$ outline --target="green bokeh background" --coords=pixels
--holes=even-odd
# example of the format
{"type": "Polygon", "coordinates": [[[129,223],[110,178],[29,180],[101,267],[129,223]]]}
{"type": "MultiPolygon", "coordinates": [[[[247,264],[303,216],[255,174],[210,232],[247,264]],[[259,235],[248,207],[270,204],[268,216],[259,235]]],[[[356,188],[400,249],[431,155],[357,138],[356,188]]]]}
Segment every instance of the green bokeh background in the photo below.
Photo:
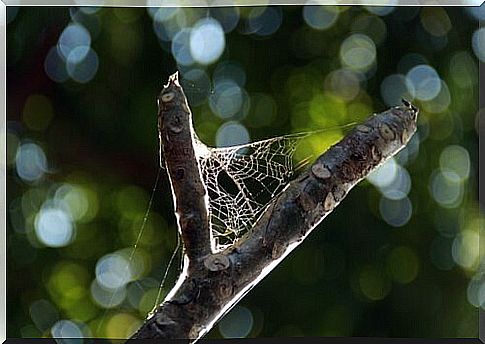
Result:
{"type": "MultiPolygon", "coordinates": [[[[477,197],[477,168],[478,60],[472,48],[472,38],[479,21],[463,8],[396,8],[389,14],[380,16],[363,7],[338,7],[338,20],[327,30],[315,30],[303,21],[301,6],[280,7],[283,22],[276,32],[268,36],[246,33],[244,24],[255,8],[241,6],[238,27],[226,35],[226,48],[219,61],[236,60],[246,73],[245,89],[254,101],[262,93],[274,100],[273,115],[261,121],[253,100],[247,116],[239,119],[254,140],[310,129],[317,129],[359,121],[388,107],[382,98],[381,83],[387,75],[406,72],[399,63],[405,54],[416,53],[424,57],[448,86],[451,102],[438,112],[432,102],[414,101],[421,110],[419,121],[419,148],[416,154],[401,161],[411,176],[412,186],[408,196],[413,208],[409,222],[397,228],[384,221],[379,210],[381,192],[367,180],[359,184],[345,200],[305,241],[239,303],[232,323],[243,324],[241,309],[249,309],[253,322],[248,337],[304,336],[463,337],[478,336],[478,310],[473,303],[473,278],[479,281],[478,238],[480,218],[477,197]],[[341,67],[340,46],[348,36],[359,32],[376,40],[376,64],[351,99],[328,87],[327,76],[341,67]],[[437,203],[430,188],[433,173],[440,169],[440,154],[449,145],[458,145],[467,150],[471,166],[470,171],[460,183],[461,199],[450,206],[437,203]]],[[[135,256],[141,267],[124,303],[106,310],[92,298],[90,289],[98,260],[108,253],[130,251],[138,235],[158,172],[157,108],[155,98],[169,75],[178,68],[172,54],[161,46],[146,8],[103,8],[92,14],[80,14],[76,8],[8,8],[7,45],[7,171],[8,337],[51,336],[51,326],[61,319],[74,321],[87,336],[124,338],[137,328],[150,309],[177,238],[169,185],[163,172],[153,198],[153,204],[135,256]],[[94,78],[85,84],[69,80],[58,83],[50,79],[44,69],[44,60],[75,12],[78,19],[92,34],[92,47],[99,57],[99,67],[94,78]],[[76,188],[68,202],[74,215],[75,237],[71,244],[60,248],[45,247],[35,235],[35,219],[45,201],[66,183],[76,188]],[[36,182],[26,182],[17,175],[15,156],[20,143],[38,143],[47,157],[49,171],[36,182]]],[[[214,145],[216,132],[225,121],[213,113],[206,101],[193,109],[196,131],[207,144],[214,145]]],[[[318,154],[343,133],[339,131],[319,137],[300,154],[318,154]]],[[[189,25],[207,15],[207,9],[184,8],[189,25]]],[[[163,295],[172,286],[177,270],[171,269],[163,295]]],[[[224,333],[217,325],[207,336],[220,339],[224,333]]],[[[210,75],[218,63],[202,67],[210,75]]]]}

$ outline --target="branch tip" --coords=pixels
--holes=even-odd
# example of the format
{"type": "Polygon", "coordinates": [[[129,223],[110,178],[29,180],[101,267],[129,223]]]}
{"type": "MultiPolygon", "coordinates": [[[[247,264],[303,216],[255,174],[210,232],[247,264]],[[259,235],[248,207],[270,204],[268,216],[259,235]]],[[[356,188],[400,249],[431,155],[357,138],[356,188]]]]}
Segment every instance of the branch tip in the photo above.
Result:
{"type": "Polygon", "coordinates": [[[409,101],[404,98],[401,99],[401,100],[404,106],[405,106],[410,109],[415,113],[417,114],[419,111],[420,110],[409,101]]]}
{"type": "Polygon", "coordinates": [[[184,247],[184,252],[191,264],[195,264],[198,258],[205,256],[211,253],[210,231],[207,210],[205,186],[200,173],[199,164],[195,151],[194,131],[191,116],[191,112],[185,95],[179,81],[179,71],[169,76],[168,81],[159,95],[159,126],[160,150],[163,154],[165,163],[175,202],[175,210],[179,231],[182,235],[182,240],[184,247]]]}
{"type": "Polygon", "coordinates": [[[169,76],[169,77],[168,81],[166,85],[164,85],[164,88],[167,88],[172,85],[179,87],[180,87],[179,78],[179,71],[176,71],[176,72],[169,76]]]}

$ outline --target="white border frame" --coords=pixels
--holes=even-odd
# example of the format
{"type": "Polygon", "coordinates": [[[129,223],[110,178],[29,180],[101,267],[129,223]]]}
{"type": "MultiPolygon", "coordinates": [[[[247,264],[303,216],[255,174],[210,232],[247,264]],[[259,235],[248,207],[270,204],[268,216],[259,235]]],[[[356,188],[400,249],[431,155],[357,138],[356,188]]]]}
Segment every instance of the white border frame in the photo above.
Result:
{"type": "Polygon", "coordinates": [[[0,163],[0,182],[1,186],[0,195],[0,282],[0,343],[6,339],[6,302],[7,298],[6,291],[6,276],[7,272],[6,265],[6,210],[7,206],[6,201],[6,5],[2,2],[0,5],[0,32],[1,50],[0,65],[2,73],[2,86],[0,104],[1,109],[0,136],[0,156],[2,160],[0,163]]]}
{"type": "MultiPolygon", "coordinates": [[[[0,183],[1,187],[0,192],[0,344],[6,340],[7,316],[6,312],[7,300],[7,269],[6,262],[7,258],[6,237],[6,211],[7,207],[6,198],[7,191],[6,186],[6,70],[6,34],[7,6],[92,6],[123,7],[206,7],[229,6],[255,6],[278,5],[303,5],[307,4],[324,5],[363,5],[386,6],[481,6],[485,0],[363,0],[254,0],[0,0],[0,40],[1,44],[0,61],[3,82],[0,94],[0,114],[1,118],[0,125],[0,183]]],[[[485,323],[482,310],[480,308],[479,338],[483,337],[483,330],[485,323]]]]}

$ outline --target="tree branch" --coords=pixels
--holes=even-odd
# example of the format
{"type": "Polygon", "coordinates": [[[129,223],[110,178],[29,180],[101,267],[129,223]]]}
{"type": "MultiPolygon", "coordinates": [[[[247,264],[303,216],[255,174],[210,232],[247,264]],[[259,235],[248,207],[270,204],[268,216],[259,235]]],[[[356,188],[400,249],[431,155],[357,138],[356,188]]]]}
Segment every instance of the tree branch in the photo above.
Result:
{"type": "Polygon", "coordinates": [[[194,341],[200,338],[254,286],[263,278],[313,230],[344,198],[352,187],[385,161],[404,147],[416,130],[418,109],[403,99],[403,104],[372,116],[354,129],[338,143],[321,155],[311,167],[294,181],[275,199],[247,235],[221,253],[202,255],[198,253],[206,246],[209,235],[207,210],[203,201],[205,195],[199,172],[193,150],[185,151],[180,147],[194,144],[191,119],[186,100],[180,87],[174,87],[170,82],[162,92],[160,117],[163,124],[160,131],[167,165],[172,183],[176,207],[187,255],[184,271],[172,291],[132,338],[188,338],[194,341]],[[189,229],[185,224],[187,213],[193,220],[189,229]],[[181,179],[176,172],[180,170],[185,171],[181,179]],[[189,143],[174,139],[182,138],[193,141],[189,143]],[[167,133],[172,136],[163,138],[167,133]]]}
{"type": "Polygon", "coordinates": [[[159,111],[158,118],[160,149],[164,156],[173,195],[175,211],[178,221],[179,230],[182,236],[185,253],[191,263],[195,263],[198,258],[211,254],[211,242],[208,213],[207,192],[204,186],[194,148],[195,143],[192,122],[192,115],[182,88],[178,81],[178,73],[174,73],[169,79],[158,98],[159,111]]]}

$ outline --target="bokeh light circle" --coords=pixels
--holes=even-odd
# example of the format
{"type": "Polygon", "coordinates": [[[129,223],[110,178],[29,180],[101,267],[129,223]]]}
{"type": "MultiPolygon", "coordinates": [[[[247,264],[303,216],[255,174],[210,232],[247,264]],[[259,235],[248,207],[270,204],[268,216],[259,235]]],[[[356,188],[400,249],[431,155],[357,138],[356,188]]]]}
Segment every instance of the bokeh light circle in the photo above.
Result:
{"type": "Polygon", "coordinates": [[[217,20],[210,18],[200,20],[196,23],[191,31],[190,38],[190,51],[193,58],[196,62],[204,65],[208,65],[216,61],[222,54],[225,48],[225,38],[224,31],[221,25],[217,20]]]}
{"type": "Polygon", "coordinates": [[[410,220],[412,213],[412,205],[408,197],[405,197],[401,199],[394,200],[382,197],[379,203],[379,208],[382,218],[390,225],[395,227],[399,227],[403,226],[410,220]]]}
{"type": "Polygon", "coordinates": [[[92,219],[95,215],[99,208],[96,193],[89,189],[77,185],[73,185],[65,183],[58,187],[54,196],[54,203],[60,207],[64,208],[69,211],[71,218],[75,221],[86,222],[92,219]]]}
{"type": "Polygon", "coordinates": [[[394,281],[403,284],[410,283],[417,277],[419,269],[419,260],[418,256],[413,249],[404,246],[400,246],[393,249],[390,254],[388,258],[387,265],[387,269],[394,281]]]}
{"type": "Polygon", "coordinates": [[[63,82],[69,79],[66,68],[64,59],[60,55],[58,50],[56,47],[52,47],[49,51],[44,62],[44,69],[49,78],[56,82],[63,82]]]}
{"type": "Polygon", "coordinates": [[[473,269],[479,261],[479,246],[480,238],[478,233],[474,231],[470,230],[464,230],[454,239],[452,247],[452,255],[455,262],[461,266],[466,269],[473,269]]]}
{"type": "Polygon", "coordinates": [[[219,128],[216,134],[216,143],[217,147],[224,147],[243,144],[248,143],[250,138],[247,130],[244,126],[237,122],[233,121],[224,124],[219,128]]]}
{"type": "Polygon", "coordinates": [[[51,247],[62,247],[68,245],[72,241],[74,234],[74,229],[72,219],[69,213],[62,209],[50,208],[42,208],[35,218],[35,232],[39,240],[45,245],[51,247]]]}
{"type": "Polygon", "coordinates": [[[99,63],[98,55],[96,53],[93,49],[89,49],[89,52],[82,61],[78,63],[74,62],[78,60],[78,58],[72,61],[68,58],[66,65],[66,68],[69,75],[73,80],[79,83],[86,83],[92,80],[96,74],[98,69],[99,63]]]}
{"type": "Polygon", "coordinates": [[[484,308],[485,304],[485,273],[480,271],[475,274],[470,280],[468,284],[467,291],[467,299],[470,304],[476,307],[480,307],[484,308]]]}
{"type": "Polygon", "coordinates": [[[451,95],[448,87],[446,83],[441,79],[441,85],[440,90],[436,96],[432,99],[428,101],[423,101],[421,106],[423,110],[429,113],[441,113],[447,110],[451,102],[451,95]]]}
{"type": "Polygon", "coordinates": [[[251,11],[247,20],[247,27],[248,33],[255,34],[261,36],[268,36],[274,33],[278,30],[282,23],[282,13],[281,8],[277,7],[267,7],[263,9],[261,8],[253,8],[251,11]]]}
{"type": "Polygon", "coordinates": [[[441,152],[439,160],[441,170],[445,172],[454,172],[462,181],[468,178],[470,171],[471,164],[470,160],[470,156],[468,152],[464,147],[457,145],[449,145],[441,152]]]}
{"type": "Polygon", "coordinates": [[[243,105],[245,98],[245,93],[241,87],[238,84],[231,80],[222,80],[215,85],[214,90],[209,99],[209,104],[211,109],[214,113],[220,117],[225,119],[230,118],[236,115],[241,109],[243,105]]]}
{"type": "Polygon", "coordinates": [[[303,17],[307,25],[315,29],[320,30],[324,30],[329,28],[333,26],[336,22],[338,18],[339,12],[337,7],[333,6],[326,6],[306,5],[303,9],[303,17]]]}
{"type": "Polygon", "coordinates": [[[246,73],[244,69],[238,62],[229,60],[225,60],[218,63],[212,75],[213,80],[215,84],[219,84],[225,80],[229,80],[233,81],[241,87],[244,87],[246,80],[246,73]]]}
{"type": "Polygon", "coordinates": [[[210,15],[219,22],[222,26],[225,33],[228,33],[234,30],[239,22],[240,16],[239,7],[210,7],[210,15]]]}
{"type": "MultiPolygon", "coordinates": [[[[385,5],[387,6],[365,6],[366,10],[373,14],[380,16],[385,16],[389,14],[394,11],[395,7],[393,6],[389,6],[385,5]]],[[[389,4],[393,4],[397,2],[396,0],[392,0],[394,1],[389,1],[389,4]]]]}
{"type": "Polygon", "coordinates": [[[411,180],[410,176],[408,172],[403,166],[397,165],[396,175],[393,180],[390,184],[380,188],[381,193],[387,198],[393,200],[399,200],[405,198],[411,190],[411,180]]]}
{"type": "Polygon", "coordinates": [[[57,45],[60,53],[63,58],[67,59],[70,54],[72,50],[77,49],[77,57],[81,60],[88,54],[91,42],[91,37],[89,31],[80,24],[77,23],[70,24],[64,29],[59,38],[58,45],[57,45]]]}
{"type": "Polygon", "coordinates": [[[482,62],[485,62],[485,28],[479,28],[473,33],[472,38],[472,47],[475,54],[482,62]]]}
{"type": "Polygon", "coordinates": [[[95,270],[96,274],[96,279],[99,284],[103,287],[109,289],[114,289],[122,287],[126,285],[132,278],[132,272],[130,267],[130,263],[123,255],[119,254],[113,253],[104,256],[98,260],[95,270]]]}
{"type": "Polygon", "coordinates": [[[17,173],[22,180],[29,182],[33,182],[41,179],[44,175],[47,170],[47,159],[44,152],[40,146],[34,143],[26,143],[20,145],[17,150],[15,161],[17,173]]]}
{"type": "Polygon", "coordinates": [[[412,101],[415,95],[414,88],[412,84],[406,82],[406,76],[399,74],[393,74],[386,77],[382,82],[380,88],[382,98],[388,106],[395,106],[401,103],[402,98],[412,101]]]}
{"type": "Polygon", "coordinates": [[[358,277],[359,287],[361,292],[368,300],[372,301],[376,301],[384,299],[387,296],[391,289],[391,281],[384,272],[377,268],[373,266],[366,266],[362,268],[362,269],[358,277]]]}
{"type": "Polygon", "coordinates": [[[374,43],[367,35],[356,33],[345,39],[340,48],[340,59],[342,64],[350,69],[358,71],[367,71],[374,65],[376,58],[376,48],[374,43]]]}
{"type": "Polygon", "coordinates": [[[180,10],[180,8],[174,7],[161,7],[157,8],[155,7],[151,7],[147,9],[149,13],[153,18],[154,21],[162,23],[174,18],[179,10],[180,10]]]}
{"type": "MultiPolygon", "coordinates": [[[[97,13],[100,9],[101,11],[101,7],[95,6],[81,6],[77,8],[80,9],[78,10],[86,14],[91,15],[97,13]]],[[[100,3],[103,3],[105,1],[100,1],[100,3]]]]}
{"type": "Polygon", "coordinates": [[[245,307],[241,306],[236,306],[219,322],[219,330],[221,334],[224,338],[243,338],[247,336],[250,332],[253,326],[254,321],[253,316],[250,310],[245,307]]]}
{"type": "Polygon", "coordinates": [[[66,61],[67,65],[75,65],[80,63],[85,59],[89,52],[89,46],[88,48],[81,46],[77,46],[69,52],[68,57],[67,55],[66,61]]]}
{"type": "Polygon", "coordinates": [[[190,47],[190,39],[191,29],[183,29],[174,36],[172,40],[171,47],[172,54],[176,60],[178,64],[187,66],[193,64],[194,60],[192,57],[190,47]]]}
{"type": "Polygon", "coordinates": [[[460,176],[456,172],[450,171],[434,171],[430,179],[429,189],[432,196],[439,205],[445,208],[456,208],[461,203],[463,196],[464,191],[462,182],[460,176]]]}
{"type": "Polygon", "coordinates": [[[167,42],[171,41],[176,34],[181,30],[188,27],[187,21],[187,17],[185,13],[181,8],[173,7],[161,7],[153,12],[153,28],[157,36],[161,42],[167,42]]]}
{"type": "Polygon", "coordinates": [[[104,308],[113,308],[121,304],[125,299],[127,295],[127,291],[125,286],[120,287],[115,289],[107,288],[103,287],[95,278],[91,284],[90,288],[90,292],[93,299],[98,305],[104,308]]]}
{"type": "Polygon", "coordinates": [[[51,328],[51,327],[58,319],[59,313],[55,306],[50,302],[44,299],[34,301],[29,308],[30,317],[38,329],[43,332],[51,328]]]}
{"type": "Polygon", "coordinates": [[[428,65],[421,64],[414,67],[407,73],[406,77],[407,83],[409,83],[408,91],[411,93],[413,89],[414,90],[416,98],[420,100],[430,100],[437,96],[441,89],[441,80],[438,74],[434,68],[428,65]]]}
{"type": "Polygon", "coordinates": [[[205,102],[211,91],[211,85],[209,77],[205,71],[201,69],[195,68],[182,74],[181,84],[191,106],[197,106],[205,102]]]}
{"type": "Polygon", "coordinates": [[[388,186],[392,183],[396,176],[398,168],[398,166],[394,158],[391,158],[385,162],[385,163],[375,170],[369,174],[366,178],[370,183],[378,187],[384,187],[388,186]]]}
{"type": "Polygon", "coordinates": [[[69,320],[60,320],[53,325],[51,329],[51,334],[53,338],[84,338],[82,331],[79,326],[75,323],[69,320]]]}
{"type": "Polygon", "coordinates": [[[353,100],[359,94],[360,90],[360,77],[358,73],[349,69],[343,68],[329,73],[325,81],[328,88],[332,90],[336,94],[342,98],[347,101],[353,100]]]}

